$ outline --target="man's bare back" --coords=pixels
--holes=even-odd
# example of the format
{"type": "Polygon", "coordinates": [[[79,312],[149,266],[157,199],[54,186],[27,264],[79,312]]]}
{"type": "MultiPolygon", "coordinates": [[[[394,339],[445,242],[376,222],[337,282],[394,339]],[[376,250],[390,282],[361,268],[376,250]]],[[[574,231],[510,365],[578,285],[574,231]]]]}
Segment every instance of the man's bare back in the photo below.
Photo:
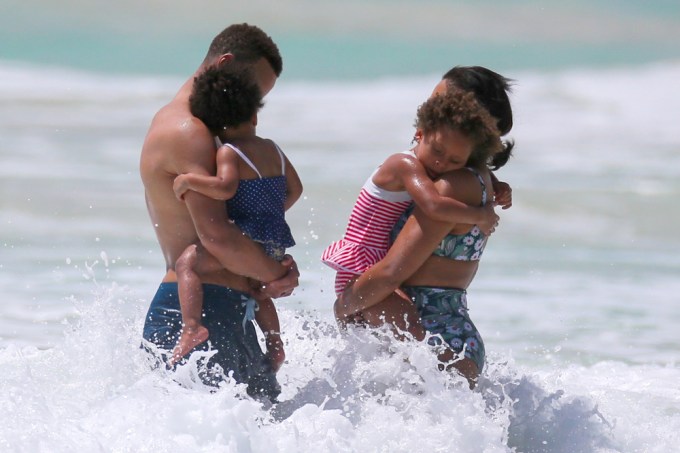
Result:
{"type": "MultiPolygon", "coordinates": [[[[152,122],[143,145],[140,163],[140,171],[145,190],[147,208],[166,262],[166,273],[163,282],[176,282],[174,268],[176,260],[187,247],[200,241],[209,252],[218,257],[225,267],[223,271],[201,276],[203,281],[243,291],[248,291],[247,277],[267,282],[283,278],[294,264],[289,261],[279,263],[268,257],[259,246],[242,234],[238,228],[229,221],[224,202],[208,198],[194,192],[187,193],[183,202],[174,197],[173,182],[177,175],[184,173],[214,174],[216,145],[213,137],[207,127],[190,113],[188,104],[193,78],[190,78],[181,88],[175,98],[157,113],[152,122]]],[[[293,287],[280,291],[272,285],[273,296],[277,297],[290,292],[293,287]]]]}
{"type": "MultiPolygon", "coordinates": [[[[189,245],[199,242],[197,230],[186,203],[177,200],[172,189],[173,182],[176,176],[183,173],[194,172],[211,174],[214,170],[214,159],[215,145],[209,130],[188,111],[187,81],[175,98],[155,115],[150,127],[143,146],[140,164],[140,171],[144,185],[146,201],[149,214],[166,262],[167,273],[163,281],[176,281],[174,270],[176,260],[189,245]]],[[[222,276],[215,276],[213,283],[229,286],[238,285],[238,279],[226,274],[222,276]]],[[[225,215],[224,224],[228,223],[225,215]]]]}

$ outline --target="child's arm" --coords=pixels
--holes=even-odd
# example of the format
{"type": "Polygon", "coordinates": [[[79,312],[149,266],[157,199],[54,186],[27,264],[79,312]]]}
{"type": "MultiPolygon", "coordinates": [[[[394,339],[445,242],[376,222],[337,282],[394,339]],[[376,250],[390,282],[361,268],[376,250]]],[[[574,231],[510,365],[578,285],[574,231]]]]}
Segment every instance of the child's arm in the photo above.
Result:
{"type": "Polygon", "coordinates": [[[284,209],[287,211],[301,196],[303,189],[301,181],[294,167],[284,154],[285,161],[286,181],[286,199],[284,205],[284,209]]]}
{"type": "Polygon", "coordinates": [[[510,208],[512,205],[512,190],[511,186],[507,183],[499,180],[492,171],[490,174],[495,195],[495,199],[496,205],[500,206],[504,210],[510,208]]]}
{"type": "Polygon", "coordinates": [[[496,222],[498,218],[494,211],[492,202],[483,207],[473,207],[448,197],[441,196],[437,190],[434,183],[428,175],[420,162],[416,159],[402,154],[398,159],[389,158],[383,165],[389,165],[386,171],[393,171],[415,203],[423,212],[427,216],[437,221],[478,225],[484,230],[490,229],[496,222]]]}
{"type": "Polygon", "coordinates": [[[210,176],[191,173],[180,174],[176,177],[173,185],[173,189],[178,199],[182,200],[186,192],[191,190],[213,199],[220,200],[227,200],[233,197],[238,187],[239,179],[239,163],[237,154],[231,150],[228,146],[222,146],[217,150],[216,157],[216,176],[210,176]]]}

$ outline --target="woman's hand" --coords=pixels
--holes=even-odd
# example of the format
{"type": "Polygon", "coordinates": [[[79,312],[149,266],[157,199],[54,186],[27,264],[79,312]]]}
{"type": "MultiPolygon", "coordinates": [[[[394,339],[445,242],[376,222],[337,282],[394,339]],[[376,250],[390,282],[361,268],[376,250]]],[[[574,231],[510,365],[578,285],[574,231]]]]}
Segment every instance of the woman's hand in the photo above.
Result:
{"type": "Polygon", "coordinates": [[[338,322],[344,325],[350,323],[354,323],[357,321],[353,318],[359,316],[360,319],[360,313],[358,313],[354,310],[350,308],[350,304],[346,301],[342,294],[334,303],[334,313],[336,318],[338,322]]]}

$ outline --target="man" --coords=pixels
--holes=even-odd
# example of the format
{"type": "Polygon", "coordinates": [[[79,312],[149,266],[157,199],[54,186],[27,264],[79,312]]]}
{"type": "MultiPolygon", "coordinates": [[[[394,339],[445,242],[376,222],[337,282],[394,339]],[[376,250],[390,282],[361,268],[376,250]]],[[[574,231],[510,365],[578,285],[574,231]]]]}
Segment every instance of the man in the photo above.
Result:
{"type": "MultiPolygon", "coordinates": [[[[265,255],[262,247],[245,236],[229,219],[224,202],[211,199],[192,191],[186,194],[183,202],[174,197],[173,182],[177,175],[188,172],[215,175],[215,140],[207,127],[190,113],[189,100],[194,80],[193,76],[187,80],[173,99],[158,111],[152,121],[142,149],[140,167],[148,211],[166,262],[166,273],[150,307],[145,322],[143,337],[161,350],[161,358],[175,346],[181,327],[176,275],[174,269],[176,260],[188,246],[199,242],[222,263],[224,270],[200,276],[204,286],[204,323],[211,333],[203,348],[211,347],[215,352],[207,362],[202,378],[207,383],[216,384],[224,374],[231,374],[236,381],[248,384],[248,393],[254,395],[263,394],[273,400],[278,395],[279,388],[274,375],[259,345],[252,323],[242,324],[249,290],[248,277],[267,283],[263,285],[262,293],[273,298],[290,295],[298,283],[299,274],[294,260],[288,256],[280,263],[265,255]]],[[[237,61],[251,65],[263,95],[271,90],[282,70],[282,62],[277,46],[261,29],[247,24],[236,24],[228,27],[215,37],[204,60],[194,75],[201,73],[206,67],[237,61]]]]}

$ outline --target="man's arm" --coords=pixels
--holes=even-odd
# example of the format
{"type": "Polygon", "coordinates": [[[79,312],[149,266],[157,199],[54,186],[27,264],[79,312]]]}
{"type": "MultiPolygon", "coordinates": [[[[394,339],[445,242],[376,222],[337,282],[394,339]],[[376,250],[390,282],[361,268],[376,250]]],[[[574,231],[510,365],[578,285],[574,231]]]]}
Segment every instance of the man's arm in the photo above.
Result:
{"type": "MultiPolygon", "coordinates": [[[[224,201],[215,200],[191,190],[184,193],[184,199],[199,239],[207,251],[217,258],[224,268],[235,274],[258,280],[262,282],[268,282],[263,293],[269,297],[275,298],[291,294],[293,289],[298,285],[299,274],[295,263],[291,258],[280,263],[266,255],[262,247],[247,236],[234,224],[229,219],[224,201]]],[[[201,122],[195,118],[188,124],[180,128],[181,134],[175,135],[169,145],[175,150],[175,155],[181,156],[175,169],[176,174],[191,173],[207,175],[216,174],[216,158],[213,139],[201,122]]]]}
{"type": "Polygon", "coordinates": [[[188,191],[184,197],[201,243],[209,253],[216,257],[225,268],[233,273],[266,282],[278,279],[285,275],[285,269],[280,263],[266,255],[262,247],[257,244],[244,234],[236,225],[229,221],[224,202],[212,199],[193,191],[188,191]]]}
{"type": "Polygon", "coordinates": [[[262,286],[261,294],[271,298],[289,296],[298,284],[299,273],[296,263],[288,254],[284,260],[279,262],[266,255],[262,247],[243,234],[241,230],[228,219],[226,209],[223,201],[214,200],[193,191],[188,191],[185,196],[185,202],[194,222],[195,227],[202,245],[230,272],[267,283],[262,286]]]}

